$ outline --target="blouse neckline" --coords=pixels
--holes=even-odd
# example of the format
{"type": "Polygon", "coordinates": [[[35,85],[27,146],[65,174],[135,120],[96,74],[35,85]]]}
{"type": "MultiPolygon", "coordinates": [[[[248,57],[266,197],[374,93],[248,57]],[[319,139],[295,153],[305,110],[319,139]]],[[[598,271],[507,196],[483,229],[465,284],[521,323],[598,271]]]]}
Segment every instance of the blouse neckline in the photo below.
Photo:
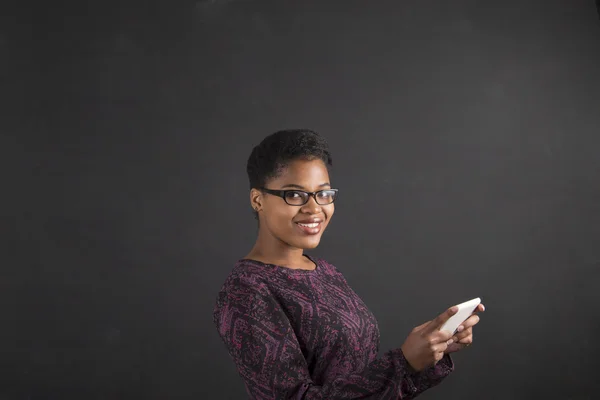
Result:
{"type": "Polygon", "coordinates": [[[282,272],[294,274],[313,274],[317,272],[320,268],[320,263],[319,265],[318,259],[314,259],[313,257],[306,254],[302,255],[307,258],[315,264],[315,269],[298,269],[290,268],[285,266],[269,263],[264,263],[264,262],[248,258],[243,258],[238,261],[242,263],[247,263],[247,262],[262,266],[269,267],[282,272]]]}

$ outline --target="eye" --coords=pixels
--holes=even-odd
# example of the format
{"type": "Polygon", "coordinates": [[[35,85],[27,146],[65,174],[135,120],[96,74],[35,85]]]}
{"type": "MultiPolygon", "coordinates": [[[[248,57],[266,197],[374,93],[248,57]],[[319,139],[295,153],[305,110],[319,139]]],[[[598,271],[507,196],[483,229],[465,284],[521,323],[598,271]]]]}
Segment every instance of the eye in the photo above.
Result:
{"type": "Polygon", "coordinates": [[[295,199],[303,197],[301,193],[299,193],[301,192],[291,191],[286,193],[288,194],[286,195],[288,198],[295,199]]]}
{"type": "Polygon", "coordinates": [[[305,193],[301,191],[288,191],[286,194],[285,198],[287,203],[291,205],[301,205],[305,203],[308,195],[305,193]]]}

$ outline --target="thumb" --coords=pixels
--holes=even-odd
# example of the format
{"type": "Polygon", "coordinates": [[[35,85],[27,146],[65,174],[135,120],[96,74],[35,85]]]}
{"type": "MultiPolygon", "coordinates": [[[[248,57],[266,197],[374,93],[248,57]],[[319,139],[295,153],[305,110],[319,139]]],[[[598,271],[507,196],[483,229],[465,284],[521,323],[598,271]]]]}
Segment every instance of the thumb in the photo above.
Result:
{"type": "Polygon", "coordinates": [[[434,319],[431,322],[427,328],[430,332],[433,332],[440,329],[447,320],[458,312],[458,307],[456,306],[452,306],[434,319]]]}
{"type": "Polygon", "coordinates": [[[431,323],[431,321],[428,321],[414,328],[413,331],[417,332],[421,330],[431,323]]]}

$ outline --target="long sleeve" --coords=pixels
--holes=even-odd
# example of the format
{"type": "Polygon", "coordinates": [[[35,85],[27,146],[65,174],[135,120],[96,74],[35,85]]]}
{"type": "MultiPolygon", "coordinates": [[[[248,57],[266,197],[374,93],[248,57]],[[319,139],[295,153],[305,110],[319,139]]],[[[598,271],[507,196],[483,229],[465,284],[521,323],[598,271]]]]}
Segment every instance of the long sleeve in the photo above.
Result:
{"type": "Polygon", "coordinates": [[[368,365],[361,372],[336,377],[331,380],[316,384],[311,378],[305,356],[288,318],[278,302],[269,292],[267,288],[238,281],[234,284],[229,286],[229,290],[220,292],[215,309],[214,320],[220,335],[236,365],[238,371],[244,382],[251,399],[261,400],[274,399],[335,400],[358,399],[411,399],[423,391],[438,384],[453,368],[451,358],[445,357],[437,366],[419,373],[410,373],[407,362],[400,349],[391,350],[368,365]]]}

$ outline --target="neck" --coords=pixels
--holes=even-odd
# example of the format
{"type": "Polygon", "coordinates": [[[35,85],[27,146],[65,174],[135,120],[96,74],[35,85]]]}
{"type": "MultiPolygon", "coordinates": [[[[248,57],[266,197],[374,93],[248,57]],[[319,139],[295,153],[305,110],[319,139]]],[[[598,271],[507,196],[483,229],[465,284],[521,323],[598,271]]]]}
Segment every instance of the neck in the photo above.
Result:
{"type": "Polygon", "coordinates": [[[305,249],[293,247],[270,234],[263,229],[259,229],[258,236],[255,244],[247,257],[261,261],[285,266],[297,264],[304,261],[303,250],[305,249]]]}

